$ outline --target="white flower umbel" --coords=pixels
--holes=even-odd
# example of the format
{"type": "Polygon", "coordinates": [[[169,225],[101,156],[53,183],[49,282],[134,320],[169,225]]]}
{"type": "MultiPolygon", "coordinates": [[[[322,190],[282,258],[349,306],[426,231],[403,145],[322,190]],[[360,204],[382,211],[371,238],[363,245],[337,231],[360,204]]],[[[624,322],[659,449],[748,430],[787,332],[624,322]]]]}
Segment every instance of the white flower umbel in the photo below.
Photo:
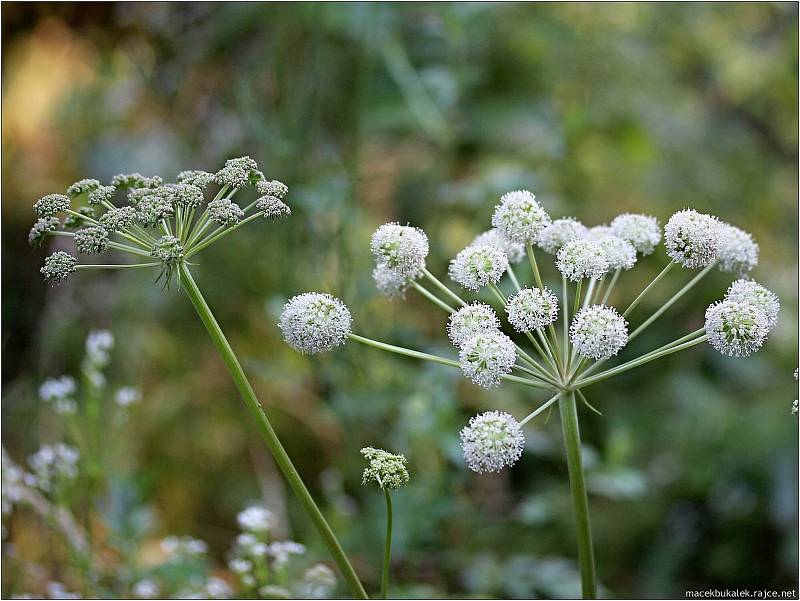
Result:
{"type": "Polygon", "coordinates": [[[502,236],[512,242],[520,244],[530,244],[534,243],[544,228],[550,224],[551,220],[546,211],[537,203],[533,194],[527,191],[513,191],[503,195],[492,216],[492,224],[502,236]]]}
{"type": "Polygon", "coordinates": [[[559,271],[569,280],[575,282],[586,278],[601,279],[609,269],[609,263],[599,243],[584,239],[577,239],[567,243],[558,251],[556,265],[559,271]]]}
{"type": "Polygon", "coordinates": [[[50,492],[59,484],[72,480],[77,476],[78,472],[77,464],[80,457],[78,449],[62,443],[58,443],[54,445],[44,445],[27,459],[35,478],[36,486],[46,492],[50,492]]]}
{"type": "Polygon", "coordinates": [[[253,533],[265,533],[269,531],[273,525],[273,513],[263,505],[253,505],[243,510],[237,514],[237,522],[243,531],[253,533]]]}
{"type": "Polygon", "coordinates": [[[494,309],[490,305],[474,302],[456,311],[449,316],[447,328],[448,335],[454,346],[459,347],[470,338],[483,331],[499,331],[500,321],[494,309]]]}
{"type": "Polygon", "coordinates": [[[389,267],[384,263],[379,263],[374,269],[372,274],[375,285],[380,293],[389,298],[393,298],[404,297],[405,293],[410,285],[412,281],[411,277],[402,275],[389,267]]]}
{"type": "Polygon", "coordinates": [[[226,198],[221,198],[208,203],[208,212],[211,220],[216,223],[223,226],[231,226],[237,224],[244,216],[244,212],[239,205],[226,198]]]}
{"type": "Polygon", "coordinates": [[[737,227],[722,222],[721,227],[720,245],[717,252],[718,266],[721,271],[733,273],[740,276],[745,274],[754,268],[758,264],[759,247],[750,234],[737,227]]]}
{"type": "Polygon", "coordinates": [[[30,245],[33,247],[39,247],[46,237],[48,233],[55,231],[60,224],[60,220],[56,217],[48,217],[44,218],[39,218],[34,224],[29,232],[28,240],[30,245]]]}
{"type": "Polygon", "coordinates": [[[226,185],[232,188],[237,189],[245,187],[252,182],[257,180],[254,176],[258,173],[258,167],[256,161],[247,156],[227,160],[225,166],[216,173],[214,177],[215,181],[221,185],[226,185]]]}
{"type": "Polygon", "coordinates": [[[710,305],[706,312],[705,329],[710,345],[724,355],[736,357],[747,356],[760,349],[766,339],[770,329],[766,313],[751,303],[724,300],[710,305]]]}
{"type": "Polygon", "coordinates": [[[79,230],[75,232],[74,241],[76,247],[79,252],[83,254],[97,254],[105,252],[108,248],[109,234],[107,230],[101,226],[90,226],[79,230]]]}
{"type": "Polygon", "coordinates": [[[360,450],[362,456],[367,460],[368,465],[364,470],[362,477],[362,484],[376,483],[380,488],[390,490],[397,489],[407,484],[410,478],[406,467],[407,461],[404,455],[390,453],[384,450],[371,447],[365,447],[360,450]]]}
{"type": "Polygon", "coordinates": [[[53,217],[59,213],[68,211],[70,208],[70,197],[60,194],[50,194],[41,198],[34,203],[34,209],[40,218],[53,217]]]}
{"type": "Polygon", "coordinates": [[[487,330],[479,333],[468,339],[461,345],[459,353],[459,363],[463,372],[474,384],[488,389],[498,385],[503,376],[510,373],[516,361],[516,347],[513,341],[506,335],[498,331],[487,330]]]}
{"type": "Polygon", "coordinates": [[[704,267],[710,264],[716,259],[721,237],[721,222],[715,217],[700,213],[691,209],[685,209],[674,214],[667,223],[664,230],[665,244],[669,256],[676,262],[686,268],[693,269],[704,267]]]}
{"type": "Polygon", "coordinates": [[[614,230],[608,225],[600,225],[589,228],[584,238],[597,242],[603,239],[610,236],[615,236],[614,230]]]}
{"type": "Polygon", "coordinates": [[[509,264],[507,255],[502,249],[494,245],[478,245],[468,247],[463,250],[451,261],[448,273],[452,280],[465,288],[476,291],[490,283],[497,283],[508,268],[509,264]]]}
{"type": "Polygon", "coordinates": [[[597,242],[608,261],[610,270],[615,270],[619,269],[628,270],[634,266],[637,260],[636,250],[631,243],[615,235],[610,235],[602,238],[597,242]]]}
{"type": "Polygon", "coordinates": [[[509,263],[516,264],[522,261],[525,257],[526,253],[524,245],[512,242],[503,237],[494,227],[480,234],[473,239],[469,246],[474,246],[490,244],[500,247],[507,255],[509,263]]]}
{"type": "Polygon", "coordinates": [[[59,283],[65,281],[70,274],[76,271],[77,260],[74,256],[62,251],[57,251],[46,258],[44,266],[39,270],[45,280],[52,283],[59,283]]]}
{"type": "Polygon", "coordinates": [[[570,241],[587,237],[589,230],[581,222],[571,217],[554,220],[551,224],[544,228],[536,240],[537,245],[550,254],[556,254],[560,248],[570,241]]]}
{"type": "Polygon", "coordinates": [[[655,217],[645,215],[625,213],[618,216],[611,222],[610,226],[613,234],[631,243],[638,252],[644,255],[652,254],[661,239],[661,230],[659,222],[655,217]]]}
{"type": "Polygon", "coordinates": [[[425,260],[429,251],[428,237],[421,229],[408,226],[402,226],[397,223],[389,223],[381,226],[375,231],[371,239],[371,250],[379,264],[384,264],[402,276],[415,276],[425,268],[425,260]]]}
{"type": "Polygon", "coordinates": [[[752,280],[740,279],[731,284],[726,293],[724,299],[740,303],[748,303],[763,311],[767,320],[767,325],[770,330],[775,326],[780,308],[780,302],[777,296],[772,292],[763,286],[752,280]]]}
{"type": "Polygon", "coordinates": [[[509,323],[519,332],[528,332],[545,327],[555,322],[558,316],[559,308],[559,298],[547,288],[542,289],[536,288],[524,288],[509,298],[506,307],[506,311],[509,323]]]}
{"type": "Polygon", "coordinates": [[[349,310],[340,300],[328,294],[309,292],[293,297],[285,305],[278,324],[288,345],[302,354],[314,354],[326,351],[344,343],[351,330],[352,318],[349,310]]]}
{"type": "Polygon", "coordinates": [[[627,321],[612,307],[601,305],[592,305],[578,311],[573,319],[570,329],[570,339],[579,355],[597,360],[614,356],[625,346],[628,340],[627,321]]]}
{"type": "Polygon", "coordinates": [[[504,468],[514,465],[521,456],[524,443],[524,437],[520,425],[509,413],[490,411],[471,417],[469,424],[462,429],[460,434],[465,461],[470,469],[478,473],[498,472],[504,468]]]}

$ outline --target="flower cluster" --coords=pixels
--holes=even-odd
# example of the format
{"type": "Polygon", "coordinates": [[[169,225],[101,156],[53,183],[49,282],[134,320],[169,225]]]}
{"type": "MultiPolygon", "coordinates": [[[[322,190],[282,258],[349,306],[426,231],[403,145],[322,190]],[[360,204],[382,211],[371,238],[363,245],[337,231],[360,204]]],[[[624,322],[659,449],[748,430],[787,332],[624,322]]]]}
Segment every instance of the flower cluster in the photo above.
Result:
{"type": "Polygon", "coordinates": [[[490,411],[478,415],[471,418],[468,425],[463,428],[460,434],[465,460],[469,468],[477,473],[496,472],[515,463],[521,456],[524,443],[524,438],[520,424],[509,413],[494,411],[490,411]]]}
{"type": "Polygon", "coordinates": [[[304,293],[290,299],[285,305],[280,318],[279,326],[287,343],[294,349],[301,353],[312,354],[330,350],[336,346],[343,344],[351,330],[352,319],[348,308],[339,300],[327,294],[317,293],[304,293]]]}
{"type": "Polygon", "coordinates": [[[43,445],[27,459],[35,480],[34,481],[37,487],[44,491],[49,492],[75,479],[78,473],[77,463],[80,457],[79,451],[74,447],[61,443],[51,445],[43,445]]]}
{"type": "Polygon", "coordinates": [[[364,470],[362,478],[362,484],[376,483],[379,487],[388,490],[397,489],[407,484],[409,480],[409,475],[406,467],[407,461],[403,455],[391,454],[384,450],[371,447],[363,447],[360,452],[369,464],[364,470]]]}

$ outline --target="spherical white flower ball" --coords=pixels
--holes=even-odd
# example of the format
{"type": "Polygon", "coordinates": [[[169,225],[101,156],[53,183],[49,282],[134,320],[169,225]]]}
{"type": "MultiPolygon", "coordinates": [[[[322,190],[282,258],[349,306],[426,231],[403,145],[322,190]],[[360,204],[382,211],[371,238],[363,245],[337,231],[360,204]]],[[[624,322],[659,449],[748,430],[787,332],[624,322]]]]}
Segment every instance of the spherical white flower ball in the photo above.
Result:
{"type": "Polygon", "coordinates": [[[411,284],[411,277],[402,275],[389,267],[384,263],[378,263],[374,269],[372,274],[376,287],[380,293],[391,299],[399,297],[404,297],[406,291],[411,284]]]}
{"type": "Polygon", "coordinates": [[[499,232],[493,228],[482,233],[475,237],[469,245],[474,246],[488,244],[492,244],[502,249],[506,254],[510,263],[515,264],[519,263],[525,258],[526,252],[524,245],[512,242],[501,236],[499,232]]]}
{"type": "Polygon", "coordinates": [[[567,243],[558,251],[556,265],[558,270],[569,280],[575,282],[587,278],[600,279],[606,274],[609,268],[609,263],[599,243],[584,239],[577,239],[567,243]]]}
{"type": "Polygon", "coordinates": [[[507,270],[509,265],[508,258],[505,252],[496,245],[478,245],[468,247],[463,250],[451,261],[448,272],[451,279],[465,288],[472,290],[478,290],[490,283],[497,283],[507,270]]]}
{"type": "Polygon", "coordinates": [[[314,354],[329,350],[344,343],[351,330],[352,319],[348,308],[338,299],[328,294],[309,292],[292,297],[285,305],[278,324],[288,345],[302,354],[314,354]]]}
{"type": "Polygon", "coordinates": [[[584,238],[597,242],[607,237],[616,235],[611,227],[607,225],[600,225],[589,228],[584,238]]]}
{"type": "Polygon", "coordinates": [[[388,223],[379,227],[374,233],[371,239],[371,250],[379,264],[383,263],[399,275],[406,276],[416,276],[425,266],[425,260],[429,251],[429,245],[427,236],[421,229],[409,226],[402,226],[397,223],[388,223]]]}
{"type": "Polygon", "coordinates": [[[570,339],[576,350],[581,356],[597,360],[614,356],[627,344],[628,338],[627,321],[612,307],[601,305],[592,305],[578,311],[573,319],[570,329],[570,339]]]}
{"type": "Polygon", "coordinates": [[[447,328],[448,335],[453,345],[459,347],[470,338],[483,331],[498,331],[500,327],[500,320],[492,307],[486,304],[475,302],[461,308],[450,315],[447,328]]]}
{"type": "Polygon", "coordinates": [[[732,283],[728,289],[724,299],[740,303],[748,303],[763,311],[767,320],[767,325],[770,330],[775,326],[780,308],[780,301],[776,294],[756,282],[752,280],[741,279],[732,283]]]}
{"type": "Polygon", "coordinates": [[[588,228],[576,219],[569,217],[555,220],[541,231],[536,241],[537,245],[541,247],[544,251],[550,254],[556,254],[560,248],[568,242],[573,240],[587,237],[589,232],[588,228]]]}
{"type": "Polygon", "coordinates": [[[237,521],[241,529],[246,532],[251,532],[264,533],[270,530],[273,525],[273,515],[271,511],[262,505],[253,505],[243,510],[237,514],[237,521]]]}
{"type": "Polygon", "coordinates": [[[524,443],[524,437],[521,426],[509,413],[490,411],[471,417],[469,424],[462,429],[460,435],[464,457],[468,467],[477,473],[498,472],[504,468],[514,465],[521,456],[524,443]]]}
{"type": "Polygon", "coordinates": [[[710,305],[706,312],[705,332],[708,336],[709,343],[718,351],[724,355],[736,357],[747,356],[761,348],[770,330],[766,313],[751,303],[726,300],[710,305]]]}
{"type": "Polygon", "coordinates": [[[612,221],[610,226],[613,234],[631,243],[638,252],[644,255],[652,254],[661,239],[661,231],[659,221],[654,217],[645,215],[625,213],[618,216],[612,221]]]}
{"type": "Polygon", "coordinates": [[[514,342],[507,336],[499,331],[485,330],[476,334],[462,343],[459,354],[459,360],[462,371],[473,383],[484,388],[491,388],[499,384],[503,376],[510,373],[516,361],[516,348],[514,342]]]}
{"type": "Polygon", "coordinates": [[[509,323],[519,332],[528,332],[542,328],[556,321],[559,310],[559,300],[554,293],[545,287],[544,289],[536,288],[524,288],[517,293],[509,297],[506,308],[509,323]]]}
{"type": "Polygon", "coordinates": [[[528,191],[513,191],[503,195],[492,216],[492,224],[504,238],[519,244],[533,243],[544,228],[550,224],[550,217],[542,207],[537,203],[533,194],[528,191]]]}
{"type": "Polygon", "coordinates": [[[602,238],[597,242],[601,249],[604,253],[608,261],[610,270],[615,270],[619,269],[628,270],[634,266],[637,260],[636,250],[631,243],[617,236],[612,235],[602,238]]]}
{"type": "Polygon", "coordinates": [[[693,269],[709,265],[716,259],[721,237],[721,222],[715,217],[700,213],[691,209],[685,209],[674,214],[669,220],[664,229],[665,243],[668,255],[675,261],[686,268],[693,269]]]}
{"type": "Polygon", "coordinates": [[[759,247],[750,234],[736,227],[726,223],[721,223],[721,229],[720,244],[717,252],[718,266],[721,271],[744,275],[758,265],[759,247]]]}

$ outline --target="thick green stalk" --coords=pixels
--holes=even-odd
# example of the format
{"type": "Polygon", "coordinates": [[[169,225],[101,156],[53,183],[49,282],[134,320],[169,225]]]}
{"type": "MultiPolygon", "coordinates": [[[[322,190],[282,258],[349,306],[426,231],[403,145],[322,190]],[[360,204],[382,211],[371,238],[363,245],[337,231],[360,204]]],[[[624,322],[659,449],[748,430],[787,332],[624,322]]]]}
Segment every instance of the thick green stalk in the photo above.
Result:
{"type": "Polygon", "coordinates": [[[534,276],[534,280],[537,286],[542,289],[544,288],[542,280],[539,272],[537,263],[535,257],[534,251],[531,243],[526,243],[526,251],[532,271],[534,276]]]}
{"type": "Polygon", "coordinates": [[[639,303],[650,290],[653,287],[677,264],[671,260],[666,266],[642,291],[627,308],[623,314],[625,318],[639,303]]]}
{"type": "Polygon", "coordinates": [[[226,365],[239,392],[254,420],[262,437],[267,444],[278,466],[322,537],[354,596],[363,599],[368,599],[367,594],[339,542],[309,492],[271,425],[230,345],[202,295],[185,263],[181,263],[179,269],[183,284],[183,288],[196,310],[208,333],[226,365]]]}
{"type": "Polygon", "coordinates": [[[621,269],[617,269],[614,274],[603,296],[602,300],[599,304],[605,305],[607,302],[615,286],[621,272],[621,269]]]}
{"type": "Polygon", "coordinates": [[[597,595],[597,589],[587,492],[581,456],[581,445],[574,391],[570,391],[561,397],[559,404],[564,441],[566,449],[569,479],[577,530],[578,556],[581,576],[583,599],[594,599],[597,595]]]}
{"type": "Polygon", "coordinates": [[[391,553],[393,517],[391,497],[389,492],[386,488],[382,488],[385,496],[387,513],[386,524],[386,532],[381,583],[381,599],[387,599],[388,591],[391,553]]]}

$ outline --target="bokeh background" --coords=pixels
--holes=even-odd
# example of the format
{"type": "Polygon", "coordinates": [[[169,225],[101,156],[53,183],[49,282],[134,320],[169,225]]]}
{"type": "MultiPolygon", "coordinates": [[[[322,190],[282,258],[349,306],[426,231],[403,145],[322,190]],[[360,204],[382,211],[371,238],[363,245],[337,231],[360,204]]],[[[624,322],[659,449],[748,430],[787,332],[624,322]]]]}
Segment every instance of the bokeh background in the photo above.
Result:
{"type": "MultiPolygon", "coordinates": [[[[450,356],[441,312],[417,296],[389,302],[374,290],[368,241],[376,225],[393,219],[422,227],[431,238],[430,270],[445,276],[447,261],[487,225],[498,195],[515,188],[532,189],[554,217],[573,214],[593,226],[626,211],[651,213],[662,221],[688,205],[751,231],[761,246],[761,262],[752,275],[782,298],[779,323],[763,351],[744,360],[727,359],[704,344],[593,387],[590,398],[604,416],[581,410],[598,568],[605,595],[668,597],[699,588],[793,589],[797,587],[797,419],[790,414],[797,363],[797,5],[792,3],[682,4],[230,4],[3,3],[2,76],[2,437],[5,450],[19,464],[43,442],[58,441],[64,429],[38,398],[37,387],[46,377],[79,373],[85,338],[91,329],[108,328],[117,339],[107,376],[110,388],[134,384],[144,395],[107,446],[112,465],[95,520],[111,575],[104,578],[107,594],[128,595],[131,574],[150,561],[159,538],[172,533],[207,540],[211,570],[226,579],[225,555],[237,531],[235,514],[250,501],[264,499],[280,519],[281,532],[309,546],[308,556],[328,560],[320,540],[277,475],[190,303],[178,290],[162,292],[147,273],[81,273],[61,287],[46,288],[37,271],[48,251],[26,245],[34,200],[82,178],[134,171],[171,178],[182,169],[217,170],[229,157],[251,154],[267,175],[289,184],[290,220],[253,224],[202,255],[196,275],[282,438],[371,590],[376,590],[383,525],[383,495],[360,486],[360,446],[381,446],[407,455],[413,482],[395,496],[396,530],[392,594],[407,597],[570,597],[579,591],[569,495],[558,419],[538,420],[527,429],[527,450],[517,467],[494,476],[477,476],[463,467],[457,433],[472,413],[495,407],[523,416],[542,399],[532,391],[507,385],[488,393],[469,384],[458,372],[351,345],[326,355],[302,357],[283,344],[275,323],[284,299],[308,289],[332,292],[351,306],[357,333],[450,356]],[[116,538],[129,542],[126,554],[113,549],[116,538]]],[[[43,581],[59,580],[80,591],[59,538],[36,513],[19,510],[4,527],[14,561],[4,561],[3,593],[42,592],[43,581]]],[[[731,278],[716,271],[636,342],[637,350],[653,348],[701,325],[705,307],[723,294],[731,278]]],[[[620,279],[616,301],[631,299],[666,263],[662,248],[620,279]]],[[[690,278],[677,269],[642,306],[639,320],[690,278]]]]}

